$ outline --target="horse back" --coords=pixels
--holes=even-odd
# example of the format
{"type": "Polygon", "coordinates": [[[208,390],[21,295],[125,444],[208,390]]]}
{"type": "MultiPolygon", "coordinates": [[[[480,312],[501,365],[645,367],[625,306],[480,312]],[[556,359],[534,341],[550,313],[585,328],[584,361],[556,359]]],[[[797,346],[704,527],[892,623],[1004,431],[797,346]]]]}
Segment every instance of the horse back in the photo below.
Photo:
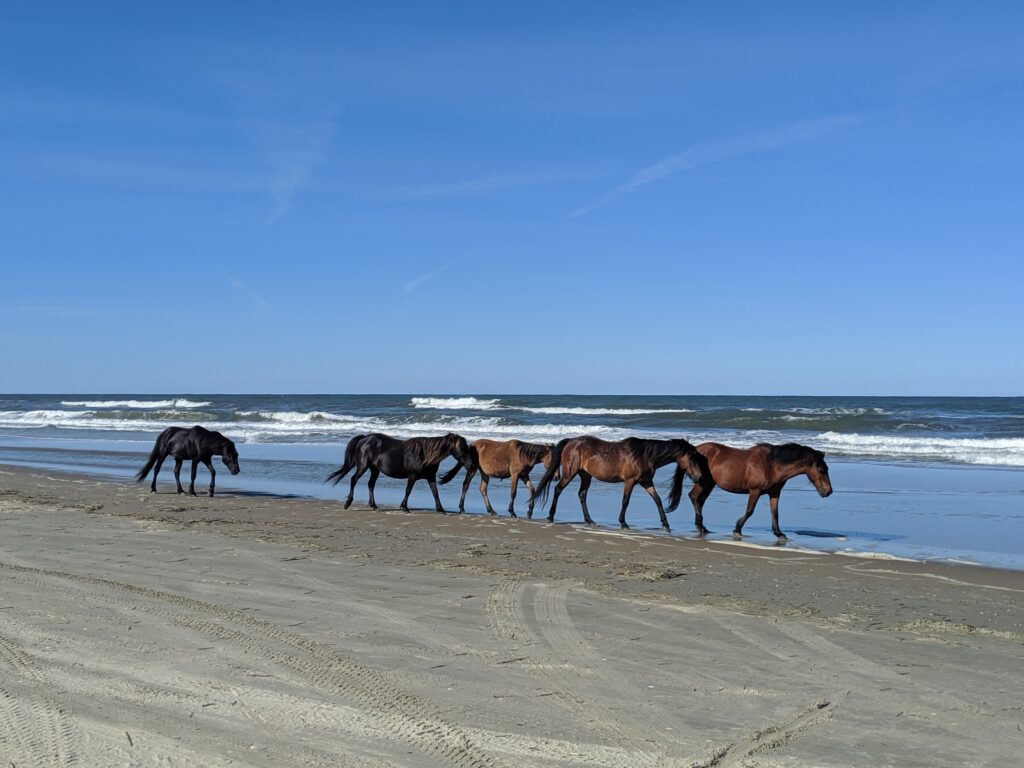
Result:
{"type": "Polygon", "coordinates": [[[498,441],[486,439],[474,440],[471,447],[476,452],[476,458],[481,470],[488,475],[496,477],[506,477],[510,475],[513,451],[513,444],[519,441],[498,441]]]}
{"type": "Polygon", "coordinates": [[[695,447],[705,458],[715,484],[727,491],[738,493],[764,488],[770,483],[767,450],[759,445],[748,449],[736,448],[713,442],[701,444],[695,447]]]}

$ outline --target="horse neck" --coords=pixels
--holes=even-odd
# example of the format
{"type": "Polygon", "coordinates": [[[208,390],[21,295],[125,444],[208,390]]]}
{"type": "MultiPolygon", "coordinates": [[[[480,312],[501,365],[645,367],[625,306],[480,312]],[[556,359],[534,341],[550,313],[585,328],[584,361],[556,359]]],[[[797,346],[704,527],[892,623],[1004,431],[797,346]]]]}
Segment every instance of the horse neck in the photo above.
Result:
{"type": "Polygon", "coordinates": [[[659,443],[659,451],[655,454],[650,455],[650,459],[655,469],[677,461],[680,456],[685,455],[686,451],[675,441],[670,440],[668,441],[650,441],[659,443]]]}
{"type": "Polygon", "coordinates": [[[797,462],[792,464],[782,466],[781,468],[777,468],[778,474],[777,482],[785,482],[795,477],[802,475],[808,474],[811,468],[809,464],[797,462]]]}

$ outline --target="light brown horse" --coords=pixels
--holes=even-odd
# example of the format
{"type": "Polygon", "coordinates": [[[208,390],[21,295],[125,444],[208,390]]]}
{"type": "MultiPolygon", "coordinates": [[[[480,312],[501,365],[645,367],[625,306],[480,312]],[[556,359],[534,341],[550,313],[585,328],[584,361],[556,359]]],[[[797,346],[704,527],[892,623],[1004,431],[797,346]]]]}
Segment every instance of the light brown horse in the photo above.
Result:
{"type": "MultiPolygon", "coordinates": [[[[780,541],[787,539],[778,524],[778,503],[783,486],[789,479],[805,474],[823,498],[832,494],[828,468],[823,453],[807,446],[794,443],[775,445],[760,443],[748,449],[739,449],[711,442],[698,445],[697,449],[706,461],[708,470],[703,481],[695,481],[689,495],[695,514],[695,525],[701,537],[709,532],[703,525],[703,505],[714,488],[718,486],[732,493],[747,493],[748,497],[745,514],[738,519],[733,534],[734,538],[742,538],[742,528],[751,516],[760,497],[767,494],[770,501],[772,531],[780,541]]],[[[681,484],[670,496],[669,511],[675,510],[681,499],[681,484]]]]}
{"type": "Polygon", "coordinates": [[[634,485],[640,484],[654,500],[659,512],[662,528],[670,530],[663,505],[653,483],[654,472],[660,467],[672,463],[677,463],[677,481],[681,490],[683,473],[688,474],[695,483],[704,479],[701,456],[687,440],[655,440],[632,438],[616,442],[605,441],[590,435],[561,441],[555,447],[551,464],[537,486],[537,493],[543,500],[556,472],[561,471],[561,477],[555,489],[548,517],[549,522],[553,522],[559,496],[566,486],[579,474],[580,478],[579,497],[586,523],[595,526],[587,507],[587,492],[593,478],[606,482],[624,483],[623,501],[619,517],[620,528],[628,529],[625,514],[634,485]]]}
{"type": "MultiPolygon", "coordinates": [[[[551,463],[552,445],[525,442],[517,440],[499,441],[480,439],[470,443],[470,450],[476,465],[467,469],[458,510],[463,513],[466,495],[475,472],[479,471],[481,476],[479,488],[489,514],[496,514],[488,498],[487,491],[490,478],[511,479],[511,488],[508,512],[511,517],[517,517],[514,508],[518,485],[522,481],[530,492],[527,517],[532,517],[536,492],[528,474],[536,464],[543,463],[546,469],[551,463]]],[[[457,465],[442,478],[442,483],[447,482],[462,468],[457,465]]]]}

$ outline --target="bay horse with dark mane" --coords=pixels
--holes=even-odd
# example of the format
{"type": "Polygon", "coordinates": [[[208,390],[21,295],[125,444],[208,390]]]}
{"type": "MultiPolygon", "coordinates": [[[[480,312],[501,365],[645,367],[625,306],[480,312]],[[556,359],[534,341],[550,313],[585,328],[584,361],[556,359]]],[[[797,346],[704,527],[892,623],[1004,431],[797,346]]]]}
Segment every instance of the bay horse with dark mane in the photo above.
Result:
{"type": "MultiPolygon", "coordinates": [[[[550,465],[553,445],[525,442],[517,440],[500,441],[480,439],[472,442],[470,448],[474,461],[474,467],[467,468],[459,504],[459,512],[464,512],[465,498],[474,474],[479,471],[481,478],[479,489],[489,515],[496,515],[487,495],[488,483],[491,478],[510,479],[511,487],[508,512],[511,517],[517,517],[514,508],[518,484],[522,481],[529,490],[528,517],[532,517],[535,497],[535,490],[529,476],[531,470],[539,463],[543,463],[546,468],[550,465]]],[[[442,478],[442,483],[449,482],[462,467],[457,465],[442,478]]]]}
{"type": "Polygon", "coordinates": [[[556,473],[561,471],[561,478],[556,485],[548,516],[548,521],[553,523],[559,496],[566,486],[579,474],[580,479],[579,497],[586,523],[595,526],[587,507],[587,492],[593,478],[606,482],[624,483],[623,501],[619,517],[620,528],[628,529],[625,514],[634,486],[640,484],[653,499],[658,509],[663,529],[670,530],[663,505],[653,482],[654,473],[660,467],[672,463],[677,463],[676,481],[681,489],[683,473],[688,474],[695,483],[704,479],[701,456],[691,444],[684,439],[662,440],[641,439],[633,437],[617,442],[609,442],[590,435],[561,441],[553,448],[551,464],[538,484],[536,493],[543,500],[556,473]]]}
{"type": "Polygon", "coordinates": [[[402,440],[380,433],[353,436],[347,445],[343,465],[324,480],[336,485],[351,471],[355,471],[351,479],[350,490],[343,507],[348,510],[353,501],[354,491],[359,478],[369,469],[370,475],[368,483],[370,508],[377,508],[374,493],[376,482],[381,472],[390,477],[407,479],[405,494],[401,503],[401,509],[408,512],[408,500],[415,482],[421,479],[427,480],[434,498],[437,512],[445,513],[438,494],[436,478],[440,463],[450,455],[468,469],[474,465],[467,441],[462,436],[452,433],[436,437],[420,437],[402,440]]]}
{"type": "Polygon", "coordinates": [[[167,456],[173,456],[175,460],[174,474],[178,494],[184,493],[180,480],[180,471],[184,460],[188,459],[192,461],[189,495],[196,496],[194,486],[197,474],[197,465],[201,462],[207,467],[210,473],[209,495],[214,497],[216,473],[211,460],[214,455],[219,455],[233,476],[239,474],[238,453],[233,442],[218,432],[209,430],[197,425],[190,428],[176,427],[169,427],[160,434],[146,463],[136,475],[136,482],[141,482],[152,469],[153,473],[151,492],[155,493],[157,476],[167,456]]]}
{"type": "MultiPolygon", "coordinates": [[[[743,526],[751,516],[760,497],[767,494],[770,502],[772,531],[779,540],[787,540],[778,523],[778,509],[779,497],[786,481],[805,474],[823,498],[832,494],[828,468],[823,453],[810,447],[794,443],[775,445],[760,443],[748,449],[739,449],[711,442],[698,445],[697,449],[706,460],[708,469],[703,480],[695,481],[689,495],[695,514],[695,525],[700,535],[706,535],[709,531],[704,527],[702,511],[705,501],[716,486],[732,493],[747,493],[748,497],[745,514],[737,520],[733,534],[734,538],[741,538],[743,526]]],[[[671,493],[669,511],[675,510],[681,499],[681,485],[671,493]]]]}

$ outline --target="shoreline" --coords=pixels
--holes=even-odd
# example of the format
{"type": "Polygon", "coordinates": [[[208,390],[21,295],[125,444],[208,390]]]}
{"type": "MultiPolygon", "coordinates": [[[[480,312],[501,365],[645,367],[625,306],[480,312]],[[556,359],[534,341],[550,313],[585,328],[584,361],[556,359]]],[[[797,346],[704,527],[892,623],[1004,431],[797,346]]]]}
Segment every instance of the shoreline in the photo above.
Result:
{"type": "Polygon", "coordinates": [[[1014,765],[1019,751],[1024,671],[1024,573],[961,565],[923,564],[745,547],[513,519],[371,510],[318,500],[232,494],[192,497],[70,475],[0,467],[0,687],[0,755],[17,765],[185,763],[212,766],[429,766],[549,768],[568,766],[709,766],[1014,765]]]}
{"type": "MultiPolygon", "coordinates": [[[[787,548],[813,552],[831,552],[883,559],[907,558],[919,562],[965,562],[988,568],[1024,570],[1024,552],[1017,544],[1024,541],[1024,518],[1020,514],[1020,473],[1010,470],[928,466],[905,466],[838,460],[832,464],[836,495],[823,501],[804,482],[791,483],[782,499],[781,527],[790,537],[787,548]],[[965,515],[974,519],[966,525],[965,515]]],[[[277,445],[249,447],[247,470],[236,481],[238,487],[250,492],[307,497],[329,501],[340,499],[345,490],[324,486],[321,481],[341,460],[336,446],[299,446],[297,454],[286,451],[279,456],[277,445]]],[[[95,476],[114,482],[127,482],[143,460],[141,451],[102,450],[101,445],[88,448],[1,448],[0,464],[95,476]]],[[[741,514],[744,497],[719,491],[711,495],[704,514],[714,542],[731,545],[732,522],[741,514]]],[[[592,515],[598,523],[616,530],[622,486],[594,482],[590,498],[592,515]]],[[[628,517],[634,530],[661,534],[655,508],[645,496],[634,494],[628,517]]],[[[767,500],[763,500],[746,530],[744,542],[773,547],[777,544],[768,527],[767,500]]],[[[672,536],[693,537],[692,514],[686,498],[671,519],[672,536]]],[[[404,483],[381,477],[377,498],[385,503],[397,502],[404,490],[404,483]]],[[[441,491],[446,508],[454,510],[463,478],[461,474],[441,491]]],[[[425,485],[418,482],[411,498],[412,506],[433,506],[425,485]]],[[[492,484],[493,501],[501,508],[507,503],[508,482],[498,481],[492,484]]],[[[579,520],[579,508],[575,495],[563,506],[558,520],[579,520]]],[[[467,511],[472,514],[484,513],[476,486],[467,495],[467,511]]],[[[525,489],[517,506],[521,515],[525,510],[525,489]]],[[[166,466],[162,482],[174,482],[166,466]]],[[[217,472],[221,484],[230,482],[224,472],[217,472]]],[[[365,499],[365,480],[356,495],[365,499]]],[[[667,481],[664,472],[658,481],[660,490],[667,481]]]]}

